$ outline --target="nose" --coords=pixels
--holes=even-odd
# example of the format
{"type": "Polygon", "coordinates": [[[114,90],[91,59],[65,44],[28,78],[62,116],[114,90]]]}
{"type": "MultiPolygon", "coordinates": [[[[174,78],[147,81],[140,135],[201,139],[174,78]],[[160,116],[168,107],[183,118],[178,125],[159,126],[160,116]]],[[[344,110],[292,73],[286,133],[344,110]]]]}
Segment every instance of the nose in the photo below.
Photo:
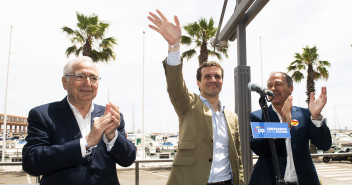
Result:
{"type": "Polygon", "coordinates": [[[267,85],[267,89],[272,91],[276,89],[275,88],[273,84],[271,87],[268,87],[267,85]]]}
{"type": "Polygon", "coordinates": [[[89,77],[87,75],[84,81],[84,83],[90,86],[91,86],[91,81],[89,77]]]}
{"type": "Polygon", "coordinates": [[[212,82],[216,81],[216,77],[214,76],[213,75],[210,79],[211,83],[212,82]]]}

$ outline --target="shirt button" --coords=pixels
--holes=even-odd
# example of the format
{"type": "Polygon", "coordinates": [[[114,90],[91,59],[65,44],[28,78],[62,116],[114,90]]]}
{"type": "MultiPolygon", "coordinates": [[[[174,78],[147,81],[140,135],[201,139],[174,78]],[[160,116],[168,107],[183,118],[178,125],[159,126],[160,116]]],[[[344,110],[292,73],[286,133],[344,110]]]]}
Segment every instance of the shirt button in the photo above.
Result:
{"type": "Polygon", "coordinates": [[[207,160],[210,162],[212,162],[212,159],[207,160]]]}

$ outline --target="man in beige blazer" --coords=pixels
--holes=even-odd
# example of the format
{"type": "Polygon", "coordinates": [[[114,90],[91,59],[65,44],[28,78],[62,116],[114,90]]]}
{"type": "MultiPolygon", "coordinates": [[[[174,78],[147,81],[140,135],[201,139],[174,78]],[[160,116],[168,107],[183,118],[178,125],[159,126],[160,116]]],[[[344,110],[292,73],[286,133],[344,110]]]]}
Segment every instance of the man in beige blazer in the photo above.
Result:
{"type": "Polygon", "coordinates": [[[243,168],[240,150],[240,144],[237,115],[229,111],[222,106],[219,97],[223,81],[223,69],[217,62],[207,62],[200,66],[197,71],[197,84],[200,90],[200,95],[189,93],[184,81],[182,73],[182,63],[179,50],[180,48],[181,28],[177,16],[174,17],[175,24],[169,22],[161,12],[157,10],[158,16],[150,12],[148,19],[155,25],[149,25],[149,27],[160,33],[169,44],[169,51],[168,58],[163,63],[165,70],[168,91],[170,99],[179,118],[179,140],[178,151],[175,157],[170,175],[167,184],[172,185],[240,185],[244,184],[243,177],[243,168]]]}

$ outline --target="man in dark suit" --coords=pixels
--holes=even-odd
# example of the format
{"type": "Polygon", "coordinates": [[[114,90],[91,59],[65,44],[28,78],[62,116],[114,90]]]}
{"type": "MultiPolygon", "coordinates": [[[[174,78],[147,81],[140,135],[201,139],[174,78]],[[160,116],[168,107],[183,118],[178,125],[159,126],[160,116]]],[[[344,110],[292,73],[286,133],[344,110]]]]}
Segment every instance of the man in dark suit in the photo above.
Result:
{"type": "Polygon", "coordinates": [[[26,138],[27,143],[23,149],[23,169],[28,173],[35,176],[42,176],[40,184],[47,185],[72,185],[118,185],[119,182],[116,171],[116,163],[122,166],[126,167],[130,165],[134,162],[136,155],[136,148],[130,141],[126,139],[123,116],[120,112],[118,106],[110,102],[105,106],[95,105],[92,101],[96,97],[100,78],[97,67],[89,57],[81,57],[70,61],[65,65],[62,80],[63,86],[68,94],[62,101],[50,103],[33,108],[29,113],[28,120],[28,135],[26,138]]]}
{"type": "MultiPolygon", "coordinates": [[[[278,157],[281,175],[288,185],[320,185],[316,170],[310,155],[309,146],[309,139],[319,149],[324,150],[328,150],[331,146],[332,141],[329,129],[326,124],[326,119],[322,117],[321,112],[327,101],[326,91],[326,87],[322,87],[321,94],[315,101],[314,93],[310,93],[310,98],[309,109],[292,106],[292,98],[291,94],[293,90],[293,83],[291,77],[285,73],[279,72],[275,72],[270,74],[267,84],[268,89],[274,92],[274,97],[268,109],[269,118],[271,122],[285,122],[289,124],[291,136],[291,139],[275,139],[275,145],[278,157]]],[[[250,143],[252,151],[260,157],[254,167],[254,170],[251,177],[249,185],[276,185],[276,175],[273,167],[273,163],[268,139],[251,138],[250,143]]],[[[259,110],[251,113],[250,118],[251,122],[264,122],[263,112],[259,110]]]]}

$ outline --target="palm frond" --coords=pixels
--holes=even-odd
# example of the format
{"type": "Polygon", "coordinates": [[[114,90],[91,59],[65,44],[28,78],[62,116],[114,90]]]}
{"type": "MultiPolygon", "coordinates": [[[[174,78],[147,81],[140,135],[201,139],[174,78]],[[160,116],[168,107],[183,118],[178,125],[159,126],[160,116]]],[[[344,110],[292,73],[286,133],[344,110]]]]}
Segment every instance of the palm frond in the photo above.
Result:
{"type": "Polygon", "coordinates": [[[188,60],[193,57],[196,53],[195,49],[192,49],[188,50],[182,53],[181,56],[182,58],[186,58],[188,60]]]}
{"type": "Polygon", "coordinates": [[[192,39],[190,37],[183,35],[181,37],[181,44],[188,45],[190,45],[192,43],[192,39]]]}
{"type": "Polygon", "coordinates": [[[329,77],[329,73],[327,69],[323,66],[318,66],[317,69],[317,73],[319,73],[319,78],[316,79],[319,79],[321,78],[327,80],[329,77]]]}
{"type": "Polygon", "coordinates": [[[222,59],[222,58],[221,54],[213,50],[208,50],[209,55],[212,56],[216,56],[219,61],[223,60],[222,59]]]}
{"type": "Polygon", "coordinates": [[[332,65],[327,61],[318,61],[318,66],[325,66],[329,67],[332,65]]]}
{"type": "Polygon", "coordinates": [[[105,49],[108,48],[113,48],[114,45],[117,45],[116,39],[113,37],[110,37],[106,38],[102,40],[100,45],[99,46],[105,49]]]}
{"type": "Polygon", "coordinates": [[[67,33],[67,35],[70,35],[74,33],[74,30],[66,26],[65,26],[61,28],[63,32],[67,33]]]}
{"type": "Polygon", "coordinates": [[[72,53],[74,53],[75,52],[77,48],[76,47],[74,44],[73,46],[72,46],[68,48],[67,48],[65,53],[68,58],[72,53]]]}
{"type": "Polygon", "coordinates": [[[79,47],[81,48],[76,49],[75,54],[75,56],[79,56],[80,52],[81,54],[83,50],[83,47],[79,47]]]}
{"type": "Polygon", "coordinates": [[[303,78],[304,80],[304,74],[299,71],[295,71],[291,76],[291,77],[293,80],[294,81],[299,83],[303,78]]]}

